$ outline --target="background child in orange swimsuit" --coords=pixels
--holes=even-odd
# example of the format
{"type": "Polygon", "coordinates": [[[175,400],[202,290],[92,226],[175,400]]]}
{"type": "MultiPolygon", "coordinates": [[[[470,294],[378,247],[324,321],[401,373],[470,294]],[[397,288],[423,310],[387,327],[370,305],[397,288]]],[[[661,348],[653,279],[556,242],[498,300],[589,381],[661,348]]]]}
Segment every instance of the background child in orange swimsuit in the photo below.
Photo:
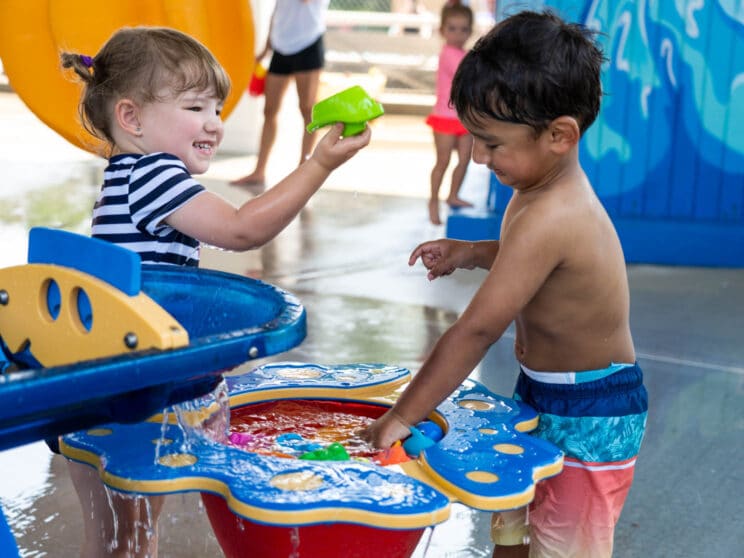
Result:
{"type": "Polygon", "coordinates": [[[450,191],[446,201],[450,207],[467,207],[473,205],[457,197],[466,172],[472,147],[472,138],[460,122],[454,109],[449,102],[451,85],[456,69],[466,53],[463,47],[472,34],[473,16],[472,10],[458,1],[449,1],[442,9],[440,23],[440,33],[445,42],[440,53],[437,74],[436,103],[426,122],[433,130],[436,153],[436,162],[431,172],[430,183],[429,216],[432,223],[436,225],[441,224],[439,213],[439,192],[444,176],[449,164],[452,151],[456,150],[458,154],[458,164],[453,170],[450,191]]]}

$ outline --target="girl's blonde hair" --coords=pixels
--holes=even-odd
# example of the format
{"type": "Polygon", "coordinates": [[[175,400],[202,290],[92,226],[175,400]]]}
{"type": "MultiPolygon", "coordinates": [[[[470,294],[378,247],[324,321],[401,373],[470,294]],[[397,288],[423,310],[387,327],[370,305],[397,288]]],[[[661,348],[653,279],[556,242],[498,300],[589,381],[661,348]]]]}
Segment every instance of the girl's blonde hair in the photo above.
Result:
{"type": "Polygon", "coordinates": [[[111,37],[94,57],[76,53],[62,52],[61,57],[62,68],[72,68],[83,81],[84,86],[79,109],[84,128],[93,135],[113,145],[111,125],[113,108],[117,101],[123,98],[129,98],[138,103],[160,101],[192,89],[203,91],[211,88],[218,99],[224,101],[229,94],[230,80],[226,73],[208,49],[195,39],[177,30],[159,27],[121,28],[111,37]],[[169,95],[163,96],[162,91],[165,87],[171,90],[169,95]]]}

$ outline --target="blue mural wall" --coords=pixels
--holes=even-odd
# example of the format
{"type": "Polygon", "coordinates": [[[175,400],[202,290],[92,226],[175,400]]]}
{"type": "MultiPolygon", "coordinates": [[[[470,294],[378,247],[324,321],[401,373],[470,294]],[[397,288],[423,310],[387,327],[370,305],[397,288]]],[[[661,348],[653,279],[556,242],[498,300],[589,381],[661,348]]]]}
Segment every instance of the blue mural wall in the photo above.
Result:
{"type": "MultiPolygon", "coordinates": [[[[500,2],[496,12],[499,19],[522,9],[551,9],[570,21],[580,22],[601,33],[598,37],[607,58],[602,77],[605,95],[599,117],[586,133],[580,145],[580,160],[618,230],[628,262],[744,267],[744,3],[739,0],[553,0],[541,1],[500,2]]],[[[488,208],[499,218],[512,192],[492,179],[488,208]]],[[[480,237],[499,235],[494,223],[480,223],[474,229],[480,237]]],[[[450,237],[467,237],[454,222],[450,237]]]]}

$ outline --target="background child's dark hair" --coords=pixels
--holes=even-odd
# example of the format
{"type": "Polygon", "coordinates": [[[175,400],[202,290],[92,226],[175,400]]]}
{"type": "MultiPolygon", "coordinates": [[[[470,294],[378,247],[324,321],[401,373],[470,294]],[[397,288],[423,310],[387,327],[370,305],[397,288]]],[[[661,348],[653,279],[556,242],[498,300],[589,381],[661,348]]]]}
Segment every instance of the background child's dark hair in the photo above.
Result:
{"type": "Polygon", "coordinates": [[[440,26],[443,25],[448,18],[454,16],[463,16],[467,18],[470,26],[472,27],[474,18],[472,10],[469,6],[465,6],[458,0],[448,0],[441,9],[440,18],[440,26]]]}
{"type": "Polygon", "coordinates": [[[155,27],[122,28],[114,34],[94,57],[68,52],[60,54],[63,68],[72,68],[85,84],[80,104],[80,114],[85,129],[98,138],[113,144],[111,125],[114,105],[119,99],[129,98],[139,103],[153,102],[193,89],[200,90],[213,89],[216,97],[224,101],[230,91],[230,80],[224,70],[206,47],[191,37],[174,29],[155,27]]]}
{"type": "Polygon", "coordinates": [[[582,134],[593,122],[598,114],[602,95],[600,71],[604,56],[594,40],[594,32],[582,25],[565,22],[550,11],[541,12],[523,11],[500,22],[486,35],[479,39],[460,64],[453,80],[450,101],[463,121],[477,122],[484,118],[529,125],[538,133],[544,130],[552,120],[560,116],[571,116],[576,118],[582,134]]]}

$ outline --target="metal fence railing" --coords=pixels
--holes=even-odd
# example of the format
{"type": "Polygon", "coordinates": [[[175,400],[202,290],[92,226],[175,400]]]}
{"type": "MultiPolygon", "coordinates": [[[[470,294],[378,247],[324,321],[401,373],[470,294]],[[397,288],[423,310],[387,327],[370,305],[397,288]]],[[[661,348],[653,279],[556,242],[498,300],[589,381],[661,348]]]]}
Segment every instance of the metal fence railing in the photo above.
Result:
{"type": "Polygon", "coordinates": [[[329,7],[330,10],[357,11],[380,12],[387,12],[391,10],[391,0],[331,0],[329,7]]]}
{"type": "MultiPolygon", "coordinates": [[[[386,90],[431,95],[434,91],[436,70],[441,43],[438,33],[439,16],[444,0],[332,0],[326,17],[327,31],[325,40],[327,69],[332,72],[362,74],[370,72],[384,76],[386,90]]],[[[492,0],[471,0],[470,4],[475,13],[476,19],[473,37],[479,36],[493,24],[492,0]]]]}

